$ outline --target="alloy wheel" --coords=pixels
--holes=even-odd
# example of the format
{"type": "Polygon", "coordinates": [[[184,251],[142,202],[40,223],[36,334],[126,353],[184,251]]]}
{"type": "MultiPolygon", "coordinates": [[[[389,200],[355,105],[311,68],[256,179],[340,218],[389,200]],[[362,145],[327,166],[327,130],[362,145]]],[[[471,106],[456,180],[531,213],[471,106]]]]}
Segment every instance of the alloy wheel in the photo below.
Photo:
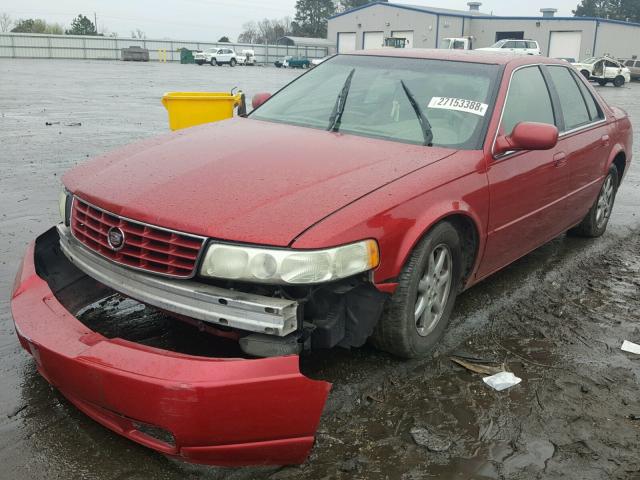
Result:
{"type": "Polygon", "coordinates": [[[612,175],[608,175],[601,190],[598,200],[596,214],[596,223],[599,229],[606,223],[611,213],[614,201],[614,196],[615,192],[612,175]]]}
{"type": "Polygon", "coordinates": [[[419,336],[426,336],[433,331],[442,317],[449,298],[453,276],[453,267],[451,251],[446,244],[440,244],[433,249],[429,256],[425,271],[418,284],[418,288],[414,311],[415,326],[419,336]]]}

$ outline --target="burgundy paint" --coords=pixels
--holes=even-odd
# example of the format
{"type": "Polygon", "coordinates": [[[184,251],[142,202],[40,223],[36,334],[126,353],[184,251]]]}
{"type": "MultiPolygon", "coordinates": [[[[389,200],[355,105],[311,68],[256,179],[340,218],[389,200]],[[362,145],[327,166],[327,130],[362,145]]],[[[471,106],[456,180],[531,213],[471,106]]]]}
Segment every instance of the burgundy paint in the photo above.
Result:
{"type": "MultiPolygon", "coordinates": [[[[479,242],[475,264],[466,286],[470,286],[579,222],[595,199],[609,166],[620,151],[631,161],[632,141],[631,125],[624,111],[601,104],[607,119],[582,131],[561,137],[550,150],[522,151],[503,157],[494,157],[494,143],[511,73],[522,64],[565,64],[548,58],[459,51],[394,49],[354,53],[360,55],[416,57],[503,64],[504,73],[482,150],[470,151],[423,147],[240,118],[172,133],[132,145],[76,168],[64,177],[65,186],[72,192],[116,214],[173,229],[233,241],[310,249],[332,246],[373,237],[380,245],[381,261],[373,276],[379,290],[393,294],[398,276],[413,247],[434,224],[455,214],[474,224],[479,242]]],[[[193,461],[228,465],[301,462],[309,451],[329,385],[307,379],[298,371],[297,356],[257,360],[213,360],[174,354],[118,340],[108,340],[86,329],[54,299],[46,284],[34,272],[31,247],[17,279],[12,308],[21,344],[33,354],[43,375],[89,415],[120,434],[160,451],[193,461]],[[179,444],[175,449],[141,434],[114,412],[172,430],[179,444]]]]}
{"type": "Polygon", "coordinates": [[[23,347],[34,356],[39,372],[81,410],[101,424],[130,439],[168,455],[190,461],[217,465],[284,464],[302,463],[311,449],[316,428],[331,384],[306,378],[299,371],[297,355],[253,360],[194,357],[157,349],[118,339],[108,339],[86,328],[57,301],[46,283],[35,273],[32,244],[28,249],[18,277],[11,303],[17,333],[23,347]],[[150,437],[135,428],[133,420],[161,427],[171,432],[177,443],[173,446],[150,437]]]}

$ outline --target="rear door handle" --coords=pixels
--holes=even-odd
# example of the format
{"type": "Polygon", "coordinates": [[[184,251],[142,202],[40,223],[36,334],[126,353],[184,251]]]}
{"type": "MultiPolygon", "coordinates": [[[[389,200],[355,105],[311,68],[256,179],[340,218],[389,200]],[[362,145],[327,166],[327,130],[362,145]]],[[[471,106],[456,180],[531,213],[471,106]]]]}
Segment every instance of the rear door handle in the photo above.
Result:
{"type": "Polygon", "coordinates": [[[567,158],[565,153],[563,152],[559,152],[555,154],[553,158],[555,167],[561,167],[567,164],[567,158]]]}
{"type": "Polygon", "coordinates": [[[610,141],[610,139],[609,135],[603,135],[601,138],[601,142],[603,146],[608,146],[610,141]]]}

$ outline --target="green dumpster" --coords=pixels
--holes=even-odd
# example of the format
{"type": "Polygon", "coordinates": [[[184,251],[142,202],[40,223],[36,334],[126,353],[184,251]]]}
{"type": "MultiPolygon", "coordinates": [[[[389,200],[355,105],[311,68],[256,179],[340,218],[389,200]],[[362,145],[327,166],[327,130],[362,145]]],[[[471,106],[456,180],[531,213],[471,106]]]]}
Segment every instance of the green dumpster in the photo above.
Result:
{"type": "Polygon", "coordinates": [[[194,60],[193,53],[192,51],[186,48],[181,48],[180,51],[180,63],[183,64],[195,64],[194,60]]]}

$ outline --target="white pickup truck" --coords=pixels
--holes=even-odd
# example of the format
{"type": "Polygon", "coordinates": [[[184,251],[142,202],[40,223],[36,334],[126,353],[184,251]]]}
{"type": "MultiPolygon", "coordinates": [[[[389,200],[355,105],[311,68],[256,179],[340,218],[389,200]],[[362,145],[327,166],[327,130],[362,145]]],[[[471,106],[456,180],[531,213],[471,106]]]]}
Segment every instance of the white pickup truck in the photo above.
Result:
{"type": "Polygon", "coordinates": [[[450,37],[442,39],[438,48],[441,49],[448,49],[469,50],[473,50],[473,44],[472,37],[466,36],[468,37],[450,37]]]}

